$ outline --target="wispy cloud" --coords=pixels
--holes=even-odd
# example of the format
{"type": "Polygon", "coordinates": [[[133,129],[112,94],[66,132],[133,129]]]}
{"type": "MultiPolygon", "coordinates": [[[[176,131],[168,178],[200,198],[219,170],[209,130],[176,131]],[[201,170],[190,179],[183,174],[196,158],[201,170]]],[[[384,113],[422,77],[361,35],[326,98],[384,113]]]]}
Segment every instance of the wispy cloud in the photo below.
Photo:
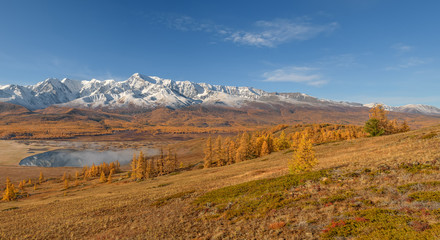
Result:
{"type": "Polygon", "coordinates": [[[277,69],[273,71],[263,73],[263,77],[265,82],[285,82],[302,83],[313,86],[320,86],[326,84],[327,80],[323,79],[322,75],[318,73],[319,69],[307,67],[302,67],[292,66],[294,67],[289,67],[277,69]]]}
{"type": "Polygon", "coordinates": [[[385,69],[387,70],[398,70],[405,69],[422,65],[427,63],[427,61],[423,59],[416,57],[409,57],[411,58],[403,59],[401,63],[394,66],[390,66],[385,69]]]}
{"type": "Polygon", "coordinates": [[[167,25],[171,28],[182,31],[200,31],[215,34],[225,41],[230,41],[237,44],[260,47],[275,47],[281,44],[292,41],[304,41],[315,37],[320,34],[333,32],[339,25],[335,22],[324,24],[313,24],[310,20],[302,19],[293,20],[287,19],[277,19],[270,21],[258,21],[254,23],[251,30],[243,30],[215,24],[207,21],[200,21],[188,16],[181,16],[179,17],[171,18],[167,19],[167,25]]]}
{"type": "Polygon", "coordinates": [[[409,45],[401,43],[397,43],[391,46],[391,48],[395,50],[399,53],[404,53],[409,52],[414,49],[413,48],[413,47],[409,45]]]}
{"type": "Polygon", "coordinates": [[[331,32],[335,30],[338,26],[338,24],[334,22],[324,25],[316,25],[309,22],[301,21],[295,21],[284,19],[277,19],[273,21],[258,21],[255,23],[256,29],[255,31],[236,31],[231,33],[226,39],[236,43],[260,47],[274,47],[283,43],[295,40],[308,40],[322,33],[331,32]]]}

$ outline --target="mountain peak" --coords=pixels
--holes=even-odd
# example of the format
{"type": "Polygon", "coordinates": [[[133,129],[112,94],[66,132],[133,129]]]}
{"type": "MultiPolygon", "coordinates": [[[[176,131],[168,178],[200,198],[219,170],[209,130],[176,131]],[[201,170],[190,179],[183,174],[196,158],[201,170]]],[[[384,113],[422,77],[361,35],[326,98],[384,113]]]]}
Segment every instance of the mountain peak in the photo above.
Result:
{"type": "MultiPolygon", "coordinates": [[[[31,110],[46,108],[53,105],[82,108],[95,108],[99,107],[116,108],[123,108],[133,106],[144,108],[168,107],[177,108],[198,104],[209,105],[220,105],[233,107],[256,106],[268,105],[274,107],[289,104],[307,106],[327,107],[331,106],[346,107],[372,107],[376,104],[367,104],[363,105],[358,103],[342,102],[320,99],[301,93],[271,93],[251,87],[244,87],[213,85],[205,83],[196,83],[188,81],[175,81],[154,76],[147,76],[136,72],[126,80],[119,82],[112,80],[101,81],[96,79],[80,81],[65,78],[61,80],[54,78],[49,78],[32,86],[25,86],[9,85],[0,87],[0,101],[21,105],[31,110]]],[[[433,106],[420,105],[408,105],[400,107],[390,107],[385,105],[387,110],[396,111],[440,115],[440,109],[433,106]]]]}

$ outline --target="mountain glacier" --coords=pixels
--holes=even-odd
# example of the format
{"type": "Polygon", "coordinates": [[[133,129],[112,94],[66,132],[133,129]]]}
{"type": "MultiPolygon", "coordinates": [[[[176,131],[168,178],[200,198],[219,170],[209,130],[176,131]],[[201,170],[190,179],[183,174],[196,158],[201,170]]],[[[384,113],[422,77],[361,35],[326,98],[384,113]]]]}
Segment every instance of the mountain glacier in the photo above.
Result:
{"type": "MultiPolygon", "coordinates": [[[[271,93],[250,87],[242,87],[213,85],[205,83],[195,83],[188,81],[175,81],[152,76],[146,76],[136,73],[126,80],[119,82],[112,80],[101,81],[96,79],[80,81],[65,78],[61,80],[50,78],[36,84],[28,86],[10,85],[0,86],[0,102],[7,102],[23,106],[31,110],[42,109],[53,105],[82,108],[121,108],[134,106],[144,108],[168,107],[177,108],[198,104],[209,105],[221,105],[233,107],[241,107],[251,103],[258,102],[268,104],[297,104],[319,106],[371,107],[371,105],[363,105],[358,103],[338,102],[315,98],[302,93],[271,93]]],[[[431,106],[421,105],[408,105],[400,107],[388,107],[393,111],[428,114],[440,114],[440,109],[431,106]]]]}

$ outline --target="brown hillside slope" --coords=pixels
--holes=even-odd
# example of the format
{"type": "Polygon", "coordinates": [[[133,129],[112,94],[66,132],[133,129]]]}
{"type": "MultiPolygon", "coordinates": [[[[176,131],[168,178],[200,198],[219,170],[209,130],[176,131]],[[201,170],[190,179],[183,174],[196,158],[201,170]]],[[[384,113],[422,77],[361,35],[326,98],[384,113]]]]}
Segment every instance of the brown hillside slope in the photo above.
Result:
{"type": "MultiPolygon", "coordinates": [[[[163,108],[130,114],[120,114],[116,110],[112,113],[99,110],[52,107],[32,112],[21,109],[17,115],[14,111],[4,111],[0,117],[0,139],[70,139],[85,136],[97,136],[99,140],[114,139],[114,135],[123,140],[134,140],[151,139],[153,135],[176,134],[199,134],[234,133],[264,128],[279,124],[326,123],[363,125],[368,118],[368,109],[359,107],[319,107],[299,105],[271,105],[254,103],[247,107],[235,108],[216,106],[192,106],[175,110],[167,108],[163,108]],[[129,130],[131,134],[124,134],[129,130]],[[130,137],[139,134],[135,137],[130,137]]],[[[401,123],[404,119],[414,129],[434,125],[440,121],[440,116],[428,116],[416,114],[408,114],[393,112],[389,114],[389,119],[396,119],[401,123]]],[[[10,106],[4,108],[9,110],[10,106]]]]}
{"type": "MultiPolygon", "coordinates": [[[[270,188],[253,202],[240,195],[271,182],[263,182],[243,191],[238,188],[232,189],[231,200],[217,210],[213,204],[224,196],[219,196],[198,206],[193,203],[199,197],[211,190],[255,180],[281,176],[287,174],[287,160],[293,155],[289,151],[276,153],[265,157],[219,168],[202,169],[185,172],[175,175],[162,177],[137,183],[128,181],[121,175],[113,177],[117,181],[109,185],[94,183],[62,190],[62,183],[48,183],[28,199],[0,203],[0,238],[5,239],[42,239],[57,238],[90,239],[218,239],[227,238],[234,239],[267,239],[280,238],[291,239],[295,236],[302,239],[324,237],[337,230],[339,226],[352,223],[346,221],[327,228],[335,218],[339,221],[345,212],[378,207],[397,209],[404,207],[410,210],[401,213],[407,215],[420,210],[419,206],[407,201],[409,195],[405,192],[399,192],[396,187],[416,180],[425,181],[439,178],[440,174],[437,167],[423,167],[421,172],[408,172],[398,164],[408,162],[431,162],[440,160],[440,126],[389,136],[359,139],[322,145],[316,147],[319,164],[316,169],[339,167],[327,178],[320,178],[321,182],[305,181],[298,187],[271,194],[278,187],[270,188]],[[293,197],[288,201],[282,200],[273,202],[269,205],[260,205],[266,201],[264,197],[279,196],[275,194],[293,197]],[[244,200],[247,205],[240,205],[244,200]]],[[[436,229],[432,222],[437,220],[428,217],[415,225],[402,225],[396,219],[398,226],[390,229],[402,229],[408,234],[419,234],[426,229],[436,229]]],[[[368,223],[366,219],[359,216],[356,221],[368,223]]],[[[430,205],[424,204],[429,212],[430,205]]]]}

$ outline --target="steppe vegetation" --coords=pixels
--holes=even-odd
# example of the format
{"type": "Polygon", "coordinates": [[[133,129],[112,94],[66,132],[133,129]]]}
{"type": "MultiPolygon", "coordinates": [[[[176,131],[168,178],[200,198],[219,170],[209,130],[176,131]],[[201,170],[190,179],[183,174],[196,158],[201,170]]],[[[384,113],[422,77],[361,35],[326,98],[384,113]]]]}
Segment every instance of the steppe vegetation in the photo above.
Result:
{"type": "MultiPolygon", "coordinates": [[[[390,136],[368,137],[362,127],[351,125],[323,124],[312,124],[280,125],[259,131],[241,133],[235,136],[217,137],[214,142],[210,136],[205,140],[204,163],[200,158],[189,167],[184,167],[177,158],[175,151],[169,150],[153,157],[145,157],[142,152],[134,156],[130,168],[121,169],[119,162],[77,169],[74,175],[67,171],[59,178],[47,178],[41,171],[38,178],[25,178],[16,185],[7,178],[0,205],[0,217],[5,220],[0,223],[0,238],[11,239],[44,238],[103,239],[124,238],[171,239],[241,239],[245,238],[324,239],[346,238],[367,239],[437,239],[440,235],[440,184],[437,180],[440,176],[440,126],[411,131],[405,123],[400,124],[388,119],[385,111],[379,106],[371,110],[370,119],[377,119],[373,136],[384,134],[390,136]],[[23,224],[26,228],[12,227],[23,224]]],[[[184,149],[200,149],[201,140],[180,143],[184,149]]],[[[179,142],[172,147],[179,148],[179,142]]],[[[368,122],[364,128],[368,132],[368,122]]]]}
{"type": "MultiPolygon", "coordinates": [[[[390,239],[395,238],[438,239],[440,216],[438,212],[440,185],[436,181],[440,176],[440,126],[391,135],[371,138],[362,138],[322,143],[314,146],[318,163],[310,172],[298,174],[288,174],[288,162],[296,152],[288,149],[222,167],[182,171],[134,182],[126,171],[113,174],[111,183],[103,182],[97,177],[77,185],[70,181],[67,189],[61,179],[47,179],[35,189],[26,185],[29,198],[0,202],[0,217],[5,220],[0,225],[0,237],[5,239],[16,238],[62,238],[67,236],[74,239],[95,238],[201,239],[246,238],[281,238],[290,239],[294,236],[300,239],[329,238],[377,238],[390,239]],[[14,226],[27,226],[21,229],[14,226]]],[[[290,134],[290,126],[278,132],[290,134]]]]}
{"type": "MultiPolygon", "coordinates": [[[[193,106],[176,110],[165,108],[160,108],[145,112],[117,112],[56,107],[50,107],[40,110],[30,111],[18,105],[12,110],[5,109],[2,111],[0,105],[0,139],[68,139],[93,136],[94,138],[111,139],[115,135],[116,139],[133,140],[157,139],[163,136],[170,138],[204,134],[236,134],[242,132],[261,130],[273,125],[282,124],[294,125],[299,124],[327,123],[345,125],[362,125],[368,118],[368,110],[361,108],[346,112],[342,109],[315,109],[311,107],[280,107],[279,111],[270,108],[260,109],[239,109],[224,107],[214,107],[208,108],[201,106],[193,106]]],[[[417,128],[431,126],[438,122],[438,117],[398,113],[390,113],[390,118],[406,121],[411,128],[417,128]]]]}

